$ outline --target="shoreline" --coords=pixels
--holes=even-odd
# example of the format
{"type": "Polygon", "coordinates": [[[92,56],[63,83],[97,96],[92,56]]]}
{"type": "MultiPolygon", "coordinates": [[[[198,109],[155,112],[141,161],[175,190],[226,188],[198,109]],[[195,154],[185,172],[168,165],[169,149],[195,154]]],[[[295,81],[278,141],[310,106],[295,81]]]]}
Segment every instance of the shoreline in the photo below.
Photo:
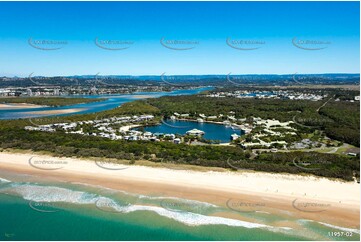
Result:
{"type": "MultiPolygon", "coordinates": [[[[121,169],[117,169],[116,165],[110,165],[98,160],[99,162],[89,159],[62,158],[32,153],[18,153],[0,152],[0,168],[4,171],[39,176],[45,179],[52,179],[70,182],[78,182],[90,185],[94,185],[129,192],[148,195],[154,193],[159,193],[164,195],[206,202],[225,207],[230,199],[237,199],[242,202],[253,203],[264,203],[263,212],[275,213],[277,214],[281,211],[292,214],[296,219],[307,219],[343,227],[358,229],[360,225],[359,208],[360,197],[359,184],[352,182],[344,182],[311,176],[290,175],[259,172],[200,171],[182,170],[176,170],[168,168],[151,167],[134,165],[121,165],[121,169]],[[323,204],[322,212],[318,212],[319,208],[313,211],[304,206],[295,206],[295,202],[303,204],[323,204]],[[47,165],[36,164],[32,166],[37,161],[48,161],[47,165]],[[57,168],[52,170],[48,168],[57,168]],[[32,161],[28,160],[33,157],[32,161]]],[[[252,219],[241,216],[243,220],[252,222],[252,219]]]]}

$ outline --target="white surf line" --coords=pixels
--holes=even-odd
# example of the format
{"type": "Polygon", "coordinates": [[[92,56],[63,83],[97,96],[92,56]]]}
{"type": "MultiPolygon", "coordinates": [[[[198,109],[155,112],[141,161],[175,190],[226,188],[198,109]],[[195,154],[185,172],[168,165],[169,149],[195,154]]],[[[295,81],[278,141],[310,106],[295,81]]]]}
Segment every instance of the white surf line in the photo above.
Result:
{"type": "Polygon", "coordinates": [[[0,176],[0,182],[6,183],[10,183],[11,181],[4,178],[1,178],[0,176]]]}
{"type": "Polygon", "coordinates": [[[323,225],[329,227],[341,230],[348,232],[352,232],[355,233],[360,234],[360,230],[356,229],[348,228],[343,227],[329,224],[321,222],[318,222],[318,223],[323,225]]]}

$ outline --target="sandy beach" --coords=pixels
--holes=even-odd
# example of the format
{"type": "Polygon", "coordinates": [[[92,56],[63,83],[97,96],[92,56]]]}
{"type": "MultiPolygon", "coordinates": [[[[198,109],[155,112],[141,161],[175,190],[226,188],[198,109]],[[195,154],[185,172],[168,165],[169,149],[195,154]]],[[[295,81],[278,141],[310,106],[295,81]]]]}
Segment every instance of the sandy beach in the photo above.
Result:
{"type": "MultiPolygon", "coordinates": [[[[282,174],[275,174],[260,172],[201,171],[179,170],[162,167],[154,167],[131,165],[111,165],[101,160],[63,158],[27,153],[15,153],[1,152],[0,157],[0,170],[40,176],[47,179],[53,179],[70,182],[77,182],[106,187],[134,193],[145,194],[159,193],[165,195],[207,202],[221,206],[227,206],[228,201],[240,201],[244,203],[262,203],[262,211],[270,213],[282,212],[300,219],[308,219],[338,226],[359,229],[360,223],[359,212],[360,192],[359,185],[355,182],[345,182],[310,176],[306,176],[282,174]]],[[[218,216],[230,216],[225,213],[218,216]]],[[[250,218],[241,218],[245,221],[250,218]]]]}
{"type": "Polygon", "coordinates": [[[48,115],[65,114],[74,113],[79,112],[85,110],[84,108],[73,108],[75,109],[70,109],[54,110],[37,111],[30,112],[26,112],[23,114],[29,114],[44,115],[48,115]]]}
{"type": "Polygon", "coordinates": [[[4,110],[19,109],[25,109],[36,108],[47,107],[45,106],[33,104],[23,103],[5,103],[7,104],[2,103],[2,105],[0,102],[0,110],[4,110]]]}
{"type": "Polygon", "coordinates": [[[152,98],[155,96],[149,95],[131,95],[130,98],[139,99],[148,98],[152,98]]]}

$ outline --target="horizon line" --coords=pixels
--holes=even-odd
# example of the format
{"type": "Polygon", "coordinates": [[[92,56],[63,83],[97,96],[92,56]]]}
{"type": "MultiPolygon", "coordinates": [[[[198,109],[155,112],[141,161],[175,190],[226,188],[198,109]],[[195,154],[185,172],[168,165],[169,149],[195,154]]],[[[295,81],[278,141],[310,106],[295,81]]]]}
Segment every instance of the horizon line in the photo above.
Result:
{"type": "Polygon", "coordinates": [[[29,76],[38,77],[67,77],[71,76],[74,77],[79,76],[77,77],[88,76],[129,76],[140,77],[153,76],[157,77],[166,76],[229,76],[227,75],[234,76],[259,75],[259,76],[264,75],[274,75],[278,76],[291,75],[360,75],[360,71],[359,73],[355,73],[349,72],[351,73],[344,72],[336,73],[338,72],[316,73],[289,73],[279,74],[271,73],[255,74],[257,73],[251,74],[252,73],[244,74],[240,74],[229,72],[231,73],[223,74],[164,74],[166,73],[158,74],[143,74],[139,75],[131,74],[99,74],[101,73],[93,74],[79,74],[61,75],[31,75],[35,73],[32,73],[26,76],[19,75],[19,76],[15,75],[11,76],[5,75],[1,75],[0,77],[5,78],[16,78],[14,77],[23,78],[28,78],[29,76]]]}

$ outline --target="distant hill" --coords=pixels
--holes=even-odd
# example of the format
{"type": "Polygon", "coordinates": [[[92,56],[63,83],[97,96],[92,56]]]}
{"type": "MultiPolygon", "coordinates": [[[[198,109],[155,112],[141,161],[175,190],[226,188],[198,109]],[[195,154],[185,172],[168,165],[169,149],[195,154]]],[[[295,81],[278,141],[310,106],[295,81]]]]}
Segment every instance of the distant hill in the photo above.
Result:
{"type": "Polygon", "coordinates": [[[284,86],[302,84],[327,85],[343,84],[356,85],[360,84],[360,74],[338,73],[314,74],[284,74],[280,75],[272,74],[251,74],[239,75],[231,74],[225,75],[168,75],[164,74],[160,75],[144,75],[140,76],[122,75],[83,75],[47,77],[43,76],[37,76],[21,78],[19,77],[0,77],[0,87],[17,86],[22,87],[31,86],[37,83],[52,85],[66,86],[83,85],[81,86],[94,85],[100,86],[125,85],[181,85],[189,86],[192,85],[196,86],[203,85],[216,86],[249,85],[279,85],[284,86]]]}

